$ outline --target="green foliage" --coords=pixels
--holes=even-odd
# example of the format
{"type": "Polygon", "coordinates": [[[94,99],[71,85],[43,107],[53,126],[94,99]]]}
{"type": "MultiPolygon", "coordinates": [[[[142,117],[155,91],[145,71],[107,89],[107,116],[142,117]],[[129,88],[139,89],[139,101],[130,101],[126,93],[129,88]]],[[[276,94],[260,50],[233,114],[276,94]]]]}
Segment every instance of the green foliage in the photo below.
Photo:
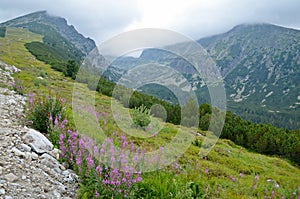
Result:
{"type": "Polygon", "coordinates": [[[65,76],[72,77],[70,78],[75,79],[78,71],[79,70],[79,66],[76,62],[75,60],[68,60],[67,65],[66,63],[66,68],[65,73],[64,71],[65,76]]]}
{"type": "MultiPolygon", "coordinates": [[[[133,108],[142,106],[143,105],[150,109],[153,105],[158,104],[162,106],[166,111],[167,115],[166,122],[169,122],[175,124],[180,124],[181,120],[181,107],[177,104],[175,105],[168,102],[143,93],[137,91],[133,91],[133,93],[130,97],[129,103],[127,97],[129,98],[129,96],[127,96],[127,93],[131,93],[128,88],[123,88],[121,89],[117,89],[119,93],[115,94],[116,99],[120,101],[125,107],[133,109],[133,108]]],[[[112,94],[115,88],[116,84],[102,77],[101,77],[97,85],[97,86],[96,90],[101,93],[108,96],[112,96],[112,94]]],[[[91,72],[86,72],[86,77],[80,77],[80,82],[87,83],[88,83],[89,88],[93,89],[92,88],[93,85],[89,85],[89,80],[93,76],[91,72]]],[[[163,115],[159,114],[154,114],[154,116],[159,117],[161,116],[165,117],[164,113],[163,115]]],[[[164,119],[166,118],[161,118],[164,119]]]]}
{"type": "Polygon", "coordinates": [[[90,187],[88,185],[80,184],[80,188],[78,194],[78,198],[81,199],[90,199],[95,198],[95,194],[90,191],[90,187]]]}
{"type": "Polygon", "coordinates": [[[42,72],[41,70],[40,75],[42,78],[46,78],[48,76],[47,72],[43,71],[42,72]]]}
{"type": "Polygon", "coordinates": [[[221,136],[221,138],[229,139],[240,145],[257,152],[269,155],[278,155],[287,158],[291,160],[299,165],[300,163],[300,130],[283,130],[285,129],[275,127],[269,124],[256,124],[249,121],[246,121],[230,112],[227,112],[224,127],[221,136]]]}
{"type": "Polygon", "coordinates": [[[56,49],[41,42],[33,42],[29,43],[26,43],[25,46],[37,59],[46,63],[47,64],[51,65],[52,68],[58,71],[63,72],[65,71],[65,67],[64,66],[65,62],[60,52],[56,51],[56,49]]]}
{"type": "Polygon", "coordinates": [[[60,56],[65,61],[72,59],[79,63],[82,59],[84,55],[84,54],[69,41],[63,37],[52,27],[48,25],[36,22],[30,22],[26,24],[21,24],[20,26],[28,28],[29,30],[33,32],[44,36],[43,38],[43,42],[45,46],[50,47],[56,51],[60,56]]]}
{"type": "Polygon", "coordinates": [[[0,27],[0,37],[4,38],[6,34],[6,27],[0,27]]]}
{"type": "MultiPolygon", "coordinates": [[[[202,190],[202,185],[199,184],[198,179],[193,179],[193,180],[186,178],[188,177],[181,173],[175,173],[174,168],[168,168],[168,170],[166,169],[155,172],[152,172],[144,175],[144,180],[139,185],[140,190],[139,195],[140,198],[150,199],[154,198],[157,199],[162,198],[187,199],[202,198],[204,194],[204,190],[202,190]]],[[[188,168],[186,172],[191,172],[188,168]]]]}
{"type": "Polygon", "coordinates": [[[44,133],[50,133],[50,128],[49,130],[50,125],[54,123],[56,119],[59,120],[62,118],[65,118],[65,104],[64,99],[55,98],[50,96],[41,96],[33,97],[35,96],[30,96],[30,97],[27,104],[27,110],[26,115],[28,120],[32,121],[32,127],[37,130],[44,133]]]}
{"type": "Polygon", "coordinates": [[[197,104],[193,98],[190,98],[187,102],[182,108],[182,120],[181,124],[185,126],[192,127],[198,127],[199,117],[199,108],[197,104]]]}
{"type": "Polygon", "coordinates": [[[59,34],[58,32],[51,27],[47,25],[33,22],[26,24],[22,24],[26,27],[31,31],[43,35],[43,42],[39,42],[37,41],[26,43],[25,46],[38,60],[42,61],[47,64],[51,65],[52,68],[60,72],[63,72],[65,75],[74,79],[76,75],[79,68],[79,64],[83,58],[84,54],[78,49],[70,42],[59,34]]]}
{"type": "Polygon", "coordinates": [[[134,108],[133,113],[133,121],[135,125],[141,127],[145,127],[149,125],[151,121],[150,114],[150,109],[149,109],[143,105],[142,106],[134,108]]]}
{"type": "Polygon", "coordinates": [[[15,81],[13,85],[13,90],[17,92],[19,95],[23,95],[24,93],[24,86],[22,80],[19,79],[15,80],[15,81]]]}
{"type": "Polygon", "coordinates": [[[165,100],[173,104],[178,104],[178,102],[177,98],[172,91],[171,91],[167,88],[158,84],[146,84],[148,85],[144,85],[138,89],[141,91],[141,92],[151,96],[154,96],[155,98],[165,100]]]}

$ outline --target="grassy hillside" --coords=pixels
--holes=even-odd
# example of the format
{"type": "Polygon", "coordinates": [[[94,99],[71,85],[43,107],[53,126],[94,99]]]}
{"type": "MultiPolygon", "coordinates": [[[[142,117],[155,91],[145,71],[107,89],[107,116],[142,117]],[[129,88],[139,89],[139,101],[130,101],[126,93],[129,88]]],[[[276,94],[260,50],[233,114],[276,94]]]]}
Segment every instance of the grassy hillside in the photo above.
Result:
{"type": "MultiPolygon", "coordinates": [[[[300,186],[300,169],[294,166],[287,161],[274,157],[269,157],[251,152],[235,144],[228,140],[219,140],[211,152],[204,159],[199,147],[206,136],[195,136],[196,132],[209,136],[209,132],[204,132],[189,128],[183,128],[183,134],[189,137],[195,137],[195,138],[184,154],[180,156],[177,162],[169,166],[158,171],[143,174],[143,181],[138,184],[139,190],[136,196],[138,198],[262,198],[266,196],[268,198],[279,198],[283,195],[287,198],[296,198],[299,191],[297,191],[300,186]]],[[[4,38],[0,38],[0,60],[19,68],[23,71],[15,75],[24,93],[49,94],[62,96],[66,98],[68,103],[71,103],[74,82],[69,78],[65,78],[63,74],[51,69],[51,66],[39,61],[26,49],[24,45],[31,42],[42,42],[41,36],[22,29],[12,28],[7,28],[6,34],[4,38]]],[[[150,151],[156,150],[170,142],[175,136],[179,127],[175,125],[164,123],[160,120],[154,118],[153,129],[157,128],[161,128],[158,134],[147,139],[135,137],[139,135],[149,136],[154,131],[139,129],[126,124],[131,122],[123,115],[130,110],[123,107],[117,102],[113,105],[119,110],[118,118],[114,118],[112,114],[111,105],[114,100],[106,96],[88,90],[86,85],[78,84],[76,91],[84,93],[81,98],[83,103],[87,96],[95,96],[96,112],[103,114],[99,122],[104,132],[96,132],[91,123],[92,121],[78,115],[74,115],[75,120],[80,121],[78,129],[84,129],[80,133],[84,133],[98,141],[103,140],[103,136],[120,135],[124,133],[128,134],[129,141],[134,141],[137,145],[150,151]],[[116,125],[115,119],[122,120],[125,126],[123,129],[116,125]]]]}

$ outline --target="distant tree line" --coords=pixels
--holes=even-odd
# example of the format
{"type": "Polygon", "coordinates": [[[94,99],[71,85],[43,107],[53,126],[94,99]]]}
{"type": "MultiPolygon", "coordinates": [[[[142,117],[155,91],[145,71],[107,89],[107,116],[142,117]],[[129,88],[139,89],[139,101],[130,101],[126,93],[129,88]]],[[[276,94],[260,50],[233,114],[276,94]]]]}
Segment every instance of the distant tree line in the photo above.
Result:
{"type": "Polygon", "coordinates": [[[6,27],[0,27],[0,37],[4,38],[6,34],[6,27]]]}

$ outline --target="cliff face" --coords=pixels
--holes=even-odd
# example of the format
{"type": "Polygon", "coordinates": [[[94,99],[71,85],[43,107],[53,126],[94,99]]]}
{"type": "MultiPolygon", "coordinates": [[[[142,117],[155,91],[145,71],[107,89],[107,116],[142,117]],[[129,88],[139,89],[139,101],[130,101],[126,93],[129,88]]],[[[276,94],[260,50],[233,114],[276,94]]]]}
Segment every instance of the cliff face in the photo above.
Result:
{"type": "Polygon", "coordinates": [[[53,148],[52,143],[40,133],[23,125],[24,121],[23,107],[25,103],[26,98],[15,93],[17,92],[7,89],[15,83],[11,73],[20,71],[16,67],[0,62],[0,198],[75,198],[77,186],[76,181],[77,177],[74,172],[66,168],[58,162],[58,150],[53,148]]]}

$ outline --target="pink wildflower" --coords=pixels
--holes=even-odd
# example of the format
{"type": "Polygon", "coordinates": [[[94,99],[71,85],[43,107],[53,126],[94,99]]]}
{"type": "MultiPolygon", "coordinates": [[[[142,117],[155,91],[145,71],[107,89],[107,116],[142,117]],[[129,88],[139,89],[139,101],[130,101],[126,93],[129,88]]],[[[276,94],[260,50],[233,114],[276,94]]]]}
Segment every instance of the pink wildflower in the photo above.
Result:
{"type": "Polygon", "coordinates": [[[54,123],[56,125],[58,125],[58,119],[56,115],[54,123]]]}
{"type": "Polygon", "coordinates": [[[207,173],[208,175],[209,170],[207,167],[205,170],[206,175],[207,173]]]}

